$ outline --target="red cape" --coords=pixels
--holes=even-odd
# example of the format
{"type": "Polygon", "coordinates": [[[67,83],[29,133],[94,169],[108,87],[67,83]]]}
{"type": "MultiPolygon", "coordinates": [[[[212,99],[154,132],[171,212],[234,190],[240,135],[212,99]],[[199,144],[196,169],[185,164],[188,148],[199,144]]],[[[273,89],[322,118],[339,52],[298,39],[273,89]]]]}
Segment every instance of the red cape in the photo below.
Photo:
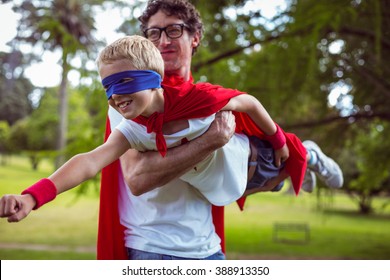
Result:
{"type": "Polygon", "coordinates": [[[169,84],[163,82],[164,92],[164,112],[160,113],[156,112],[147,118],[142,116],[139,116],[132,120],[147,127],[147,132],[149,133],[156,132],[156,145],[158,150],[162,156],[166,156],[167,148],[166,143],[162,131],[163,124],[172,121],[177,120],[201,118],[209,116],[221,110],[229,101],[233,97],[244,93],[236,90],[224,89],[220,86],[207,83],[194,84],[191,82],[185,82],[180,78],[172,81],[168,80],[169,84]]]}
{"type": "MultiPolygon", "coordinates": [[[[148,132],[156,132],[156,142],[158,149],[163,156],[166,152],[166,147],[164,138],[162,135],[162,123],[174,120],[206,117],[218,111],[226,105],[229,100],[233,97],[243,93],[236,90],[227,89],[206,83],[193,84],[191,79],[188,83],[177,77],[169,77],[164,80],[163,86],[165,90],[164,92],[170,94],[164,94],[165,104],[164,113],[155,113],[150,118],[139,117],[134,120],[147,126],[148,132]]],[[[124,227],[119,223],[118,202],[118,173],[120,166],[119,161],[114,162],[102,170],[100,200],[97,251],[97,259],[127,259],[124,242],[124,227]]],[[[306,151],[298,137],[293,134],[286,133],[286,138],[287,144],[290,150],[290,157],[286,163],[286,170],[290,174],[295,193],[298,194],[306,168],[306,151]]],[[[236,132],[242,132],[250,136],[253,135],[263,138],[265,136],[247,114],[235,112],[236,120],[236,132]]],[[[213,220],[216,231],[221,239],[221,246],[224,253],[225,251],[224,222],[224,207],[219,207],[213,206],[212,211],[213,220]]],[[[105,140],[107,139],[111,131],[109,121],[107,117],[105,140]]],[[[236,202],[242,210],[245,202],[245,196],[236,202]]]]}

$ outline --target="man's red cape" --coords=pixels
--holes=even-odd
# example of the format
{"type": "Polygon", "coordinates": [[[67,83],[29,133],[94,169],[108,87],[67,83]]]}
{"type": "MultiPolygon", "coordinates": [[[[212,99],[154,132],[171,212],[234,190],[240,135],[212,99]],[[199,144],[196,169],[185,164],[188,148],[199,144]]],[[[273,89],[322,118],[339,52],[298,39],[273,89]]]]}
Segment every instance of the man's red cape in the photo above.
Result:
{"type": "MultiPolygon", "coordinates": [[[[156,141],[157,147],[161,154],[165,155],[167,149],[162,134],[162,124],[174,120],[206,117],[217,112],[224,107],[231,98],[243,93],[236,90],[226,89],[219,86],[206,83],[193,84],[192,79],[186,83],[180,78],[176,76],[164,79],[163,85],[165,94],[164,113],[155,113],[150,118],[138,117],[135,121],[145,125],[149,133],[156,132],[156,141]]],[[[120,166],[119,161],[116,161],[102,170],[97,250],[97,259],[127,259],[124,242],[124,228],[120,223],[118,209],[118,173],[120,166]]],[[[290,174],[295,193],[298,194],[306,168],[306,151],[298,137],[293,134],[286,133],[286,139],[290,152],[290,156],[286,163],[286,170],[290,174]]],[[[246,113],[234,112],[236,119],[236,132],[241,132],[250,136],[254,135],[260,138],[264,138],[264,134],[246,113]]],[[[224,207],[212,206],[212,213],[215,230],[221,239],[221,246],[224,253],[225,251],[224,224],[224,207]]],[[[107,117],[105,141],[111,132],[109,121],[107,117]]],[[[242,210],[245,202],[245,196],[236,201],[242,210]]]]}

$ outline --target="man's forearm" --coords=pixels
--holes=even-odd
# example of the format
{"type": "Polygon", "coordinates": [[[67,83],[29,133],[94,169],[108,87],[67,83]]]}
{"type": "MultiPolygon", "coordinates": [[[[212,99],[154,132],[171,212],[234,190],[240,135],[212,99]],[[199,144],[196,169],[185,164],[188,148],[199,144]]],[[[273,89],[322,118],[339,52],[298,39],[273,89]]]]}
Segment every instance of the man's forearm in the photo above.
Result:
{"type": "Polygon", "coordinates": [[[162,157],[159,152],[151,151],[143,153],[132,151],[122,156],[121,159],[122,170],[124,170],[124,175],[126,182],[134,195],[140,195],[153,189],[162,186],[179,177],[194,167],[195,165],[203,160],[218,147],[213,147],[206,140],[201,137],[183,145],[169,149],[165,157],[162,157]]]}
{"type": "Polygon", "coordinates": [[[166,184],[174,179],[179,177],[192,168],[198,163],[205,159],[211,153],[224,145],[229,141],[234,132],[235,126],[234,116],[229,112],[225,111],[217,114],[215,120],[206,133],[194,140],[183,145],[169,149],[167,154],[164,158],[157,152],[151,151],[142,153],[132,150],[129,151],[121,157],[121,164],[125,180],[134,195],[139,195],[166,184]]]}

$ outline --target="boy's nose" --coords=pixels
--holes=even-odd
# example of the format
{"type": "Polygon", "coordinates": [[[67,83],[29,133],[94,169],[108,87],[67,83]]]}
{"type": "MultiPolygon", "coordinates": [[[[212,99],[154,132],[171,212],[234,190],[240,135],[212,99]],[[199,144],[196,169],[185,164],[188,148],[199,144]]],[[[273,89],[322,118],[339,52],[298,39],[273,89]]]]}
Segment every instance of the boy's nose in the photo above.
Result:
{"type": "Polygon", "coordinates": [[[112,99],[114,100],[119,98],[121,96],[118,94],[113,93],[111,96],[112,99]]]}

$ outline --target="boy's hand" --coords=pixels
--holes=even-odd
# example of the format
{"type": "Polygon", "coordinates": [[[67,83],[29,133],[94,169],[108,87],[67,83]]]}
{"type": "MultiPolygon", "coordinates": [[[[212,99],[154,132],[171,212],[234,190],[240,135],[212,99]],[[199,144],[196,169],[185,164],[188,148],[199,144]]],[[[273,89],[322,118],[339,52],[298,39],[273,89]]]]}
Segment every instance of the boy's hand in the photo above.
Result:
{"type": "Polygon", "coordinates": [[[23,195],[4,195],[0,200],[0,217],[3,218],[7,217],[8,222],[18,222],[26,217],[31,211],[35,206],[36,202],[34,198],[29,194],[23,195]]]}
{"type": "Polygon", "coordinates": [[[280,167],[281,163],[286,161],[288,159],[289,155],[289,150],[286,144],[280,149],[276,150],[275,151],[275,163],[277,167],[280,167]]]}

